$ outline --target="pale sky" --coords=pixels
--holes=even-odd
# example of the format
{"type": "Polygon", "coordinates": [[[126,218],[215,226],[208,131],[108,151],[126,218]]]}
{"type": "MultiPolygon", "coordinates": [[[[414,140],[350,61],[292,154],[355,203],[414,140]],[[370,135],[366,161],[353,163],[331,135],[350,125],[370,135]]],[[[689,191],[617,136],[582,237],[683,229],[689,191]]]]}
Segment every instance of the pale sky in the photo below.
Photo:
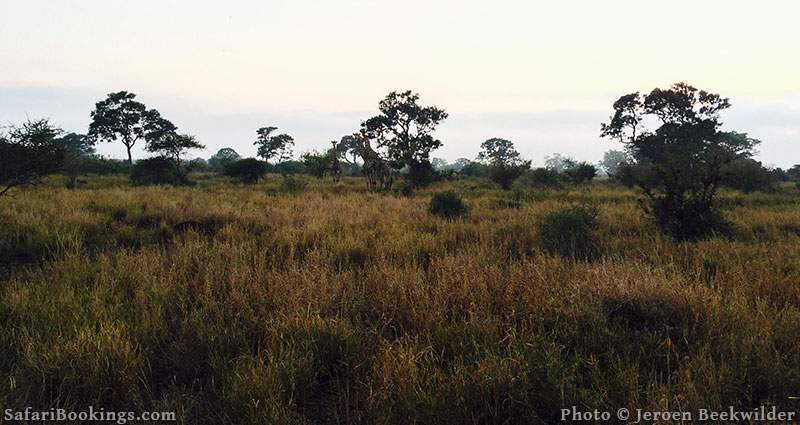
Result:
{"type": "MultiPolygon", "coordinates": [[[[556,152],[596,162],[605,150],[617,148],[612,142],[599,139],[599,126],[611,112],[611,105],[618,96],[682,81],[730,97],[733,106],[723,117],[727,129],[747,132],[763,141],[758,159],[784,168],[800,161],[800,1],[772,1],[532,1],[339,1],[72,0],[0,0],[0,124],[45,116],[69,131],[86,132],[91,108],[109,92],[127,89],[209,147],[195,155],[207,157],[221,147],[232,147],[247,157],[256,153],[252,145],[257,127],[273,125],[296,137],[296,152],[329,148],[328,141],[357,130],[360,121],[376,113],[377,102],[391,90],[411,90],[421,93],[423,103],[444,107],[451,115],[436,134],[445,145],[432,155],[452,160],[461,157],[474,158],[483,139],[500,136],[514,141],[522,153],[539,165],[547,154],[556,152]]],[[[100,153],[122,157],[121,145],[99,144],[100,153]]]]}

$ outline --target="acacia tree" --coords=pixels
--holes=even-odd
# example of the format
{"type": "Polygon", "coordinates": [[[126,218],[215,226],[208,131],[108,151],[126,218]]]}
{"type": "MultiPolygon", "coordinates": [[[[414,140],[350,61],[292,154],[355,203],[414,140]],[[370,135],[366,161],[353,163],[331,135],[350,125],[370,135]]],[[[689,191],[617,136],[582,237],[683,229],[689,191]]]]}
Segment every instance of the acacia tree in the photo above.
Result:
{"type": "Polygon", "coordinates": [[[6,134],[0,134],[0,197],[14,187],[37,184],[43,176],[59,172],[63,166],[65,153],[65,147],[55,140],[63,131],[45,119],[26,122],[20,126],[11,125],[6,134]]]}
{"type": "Polygon", "coordinates": [[[148,110],[144,104],[135,100],[136,94],[125,91],[108,94],[107,98],[97,103],[94,110],[90,114],[92,121],[89,128],[88,136],[95,140],[112,141],[120,140],[126,148],[129,166],[133,165],[131,150],[139,140],[151,141],[157,139],[165,134],[176,131],[176,127],[168,120],[164,119],[158,111],[154,109],[148,110]]]}
{"type": "Polygon", "coordinates": [[[430,152],[442,146],[442,142],[431,135],[438,124],[449,116],[444,110],[434,106],[419,106],[419,95],[410,91],[400,92],[390,92],[379,104],[380,115],[368,119],[362,123],[362,129],[369,138],[377,141],[377,147],[385,148],[395,168],[409,167],[411,175],[417,170],[422,173],[425,168],[421,164],[429,164],[430,152]]]}
{"type": "Polygon", "coordinates": [[[738,158],[750,158],[759,142],[742,133],[720,131],[719,113],[730,106],[728,99],[695,88],[685,83],[678,83],[667,89],[656,88],[646,95],[634,93],[620,97],[614,104],[614,114],[608,123],[602,124],[601,135],[624,143],[633,161],[632,178],[650,200],[646,210],[664,232],[679,240],[696,239],[726,229],[727,225],[713,202],[724,165],[738,158]],[[646,117],[653,117],[661,125],[653,131],[643,128],[646,117]]]}
{"type": "Polygon", "coordinates": [[[179,173],[181,172],[181,156],[185,154],[188,150],[195,149],[203,149],[206,147],[198,142],[194,136],[187,134],[179,134],[176,132],[169,132],[155,139],[148,141],[146,148],[149,152],[159,153],[163,156],[170,159],[174,164],[179,173]]]}
{"type": "Polygon", "coordinates": [[[279,128],[275,127],[270,126],[257,129],[257,139],[254,143],[258,148],[257,155],[267,161],[273,158],[280,162],[290,159],[292,155],[292,149],[294,145],[294,139],[286,133],[275,135],[272,134],[279,128]]]}
{"type": "Polygon", "coordinates": [[[491,179],[501,186],[502,190],[509,190],[514,181],[526,171],[530,168],[531,161],[526,161],[522,159],[520,154],[515,148],[513,142],[500,138],[492,138],[483,142],[477,159],[490,167],[490,175],[491,179]]]}

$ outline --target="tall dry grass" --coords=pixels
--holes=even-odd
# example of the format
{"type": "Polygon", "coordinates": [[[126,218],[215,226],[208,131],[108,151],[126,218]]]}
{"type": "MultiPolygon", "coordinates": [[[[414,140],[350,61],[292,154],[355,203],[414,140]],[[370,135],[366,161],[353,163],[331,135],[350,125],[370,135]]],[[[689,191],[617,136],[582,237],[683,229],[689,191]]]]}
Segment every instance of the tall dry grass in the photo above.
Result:
{"type": "Polygon", "coordinates": [[[80,408],[90,405],[119,410],[174,410],[184,424],[256,423],[551,423],[559,420],[559,408],[574,405],[591,409],[630,407],[677,410],[731,405],[745,409],[766,401],[791,409],[791,396],[800,396],[800,348],[800,198],[789,190],[768,194],[724,193],[722,201],[737,230],[732,238],[677,244],[659,235],[637,209],[635,192],[600,183],[561,191],[518,190],[509,194],[474,180],[440,183],[409,198],[368,193],[358,178],[335,185],[314,180],[303,193],[285,193],[276,177],[254,186],[241,186],[207,176],[192,188],[130,187],[118,178],[92,178],[86,188],[68,192],[58,181],[0,200],[0,403],[5,408],[80,408]],[[599,208],[598,259],[581,261],[544,254],[536,229],[539,219],[556,208],[587,203],[599,208]],[[425,211],[432,192],[455,189],[470,204],[470,216],[454,220],[435,219],[425,211]]]}

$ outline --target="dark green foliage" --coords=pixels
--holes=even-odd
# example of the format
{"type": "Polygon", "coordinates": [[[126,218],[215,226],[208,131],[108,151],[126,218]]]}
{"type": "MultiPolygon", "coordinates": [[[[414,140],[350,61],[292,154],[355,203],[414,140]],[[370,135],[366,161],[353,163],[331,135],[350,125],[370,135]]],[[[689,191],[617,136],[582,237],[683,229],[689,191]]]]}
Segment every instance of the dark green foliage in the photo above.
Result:
{"type": "Polygon", "coordinates": [[[266,174],[267,168],[265,163],[254,158],[248,158],[228,163],[224,168],[224,175],[231,177],[243,183],[251,184],[256,182],[266,174]]]}
{"type": "Polygon", "coordinates": [[[434,194],[429,203],[428,212],[433,215],[446,218],[453,218],[466,215],[469,211],[468,207],[460,196],[456,193],[452,191],[447,191],[434,194]]]}
{"type": "Polygon", "coordinates": [[[750,158],[741,158],[733,161],[723,166],[721,170],[721,183],[726,186],[747,193],[760,190],[767,190],[771,188],[774,182],[773,174],[759,162],[750,158]]]}
{"type": "Polygon", "coordinates": [[[67,150],[64,144],[57,142],[56,137],[62,132],[45,119],[29,121],[19,126],[10,126],[7,135],[0,134],[0,196],[6,193],[13,187],[37,184],[43,176],[56,173],[62,170],[67,150]]]}
{"type": "Polygon", "coordinates": [[[290,174],[307,174],[308,171],[305,165],[302,161],[288,160],[279,163],[273,166],[269,171],[285,175],[290,174]]]}
{"type": "Polygon", "coordinates": [[[92,119],[89,129],[88,136],[95,140],[112,141],[120,140],[126,146],[129,165],[133,165],[131,150],[138,140],[143,139],[147,141],[158,139],[167,133],[174,132],[177,128],[169,121],[161,117],[160,113],[154,109],[148,110],[144,104],[135,100],[137,95],[124,91],[110,93],[105,100],[98,102],[90,115],[92,119]]]}
{"type": "Polygon", "coordinates": [[[564,171],[564,175],[568,178],[570,182],[577,184],[589,183],[596,175],[597,171],[596,167],[586,162],[570,162],[564,171]]]}
{"type": "Polygon", "coordinates": [[[173,159],[162,156],[155,157],[138,160],[131,169],[130,176],[131,183],[135,185],[160,185],[164,184],[175,185],[184,185],[189,183],[187,176],[176,167],[173,159]]]}
{"type": "Polygon", "coordinates": [[[232,148],[223,148],[218,150],[216,154],[212,155],[208,160],[208,165],[215,171],[220,172],[224,171],[224,167],[228,164],[237,161],[241,159],[240,155],[232,148]]]}
{"type": "Polygon", "coordinates": [[[318,178],[324,177],[325,173],[329,171],[331,167],[331,162],[332,158],[329,154],[316,152],[308,152],[301,155],[301,159],[308,173],[318,178]]]}
{"type": "Polygon", "coordinates": [[[520,177],[519,182],[520,185],[542,188],[557,188],[561,187],[561,178],[558,172],[549,168],[535,168],[525,173],[520,177]]]}
{"type": "Polygon", "coordinates": [[[530,168],[531,162],[522,160],[521,156],[514,146],[513,142],[500,138],[492,138],[483,142],[477,160],[488,163],[489,169],[489,177],[496,183],[500,185],[503,190],[509,190],[516,179],[522,175],[530,168]]]}
{"type": "Polygon", "coordinates": [[[206,172],[213,171],[206,160],[202,158],[195,158],[191,160],[182,160],[182,167],[188,172],[206,172]]]}
{"type": "Polygon", "coordinates": [[[111,158],[107,158],[99,155],[89,155],[81,157],[81,170],[87,174],[107,175],[118,174],[125,174],[130,172],[130,168],[126,161],[111,158]]]}
{"type": "Polygon", "coordinates": [[[512,185],[516,179],[523,175],[530,167],[530,161],[525,161],[515,164],[507,164],[497,163],[490,166],[490,178],[504,190],[510,190],[512,185]]]}
{"type": "MultiPolygon", "coordinates": [[[[380,114],[367,120],[362,123],[362,130],[367,137],[377,141],[378,147],[386,149],[389,158],[396,168],[411,167],[413,163],[422,163],[429,160],[431,151],[442,146],[442,142],[431,135],[438,124],[449,116],[444,110],[434,106],[419,106],[419,95],[410,91],[400,92],[390,92],[379,104],[380,114]]],[[[409,173],[425,172],[425,168],[415,168],[409,173]]]]}
{"type": "Polygon", "coordinates": [[[429,161],[424,160],[422,161],[414,161],[410,162],[406,178],[407,182],[413,186],[414,188],[425,187],[437,181],[441,180],[441,175],[437,172],[429,161]]]}
{"type": "Polygon", "coordinates": [[[628,163],[628,157],[624,152],[615,150],[609,150],[604,153],[603,158],[599,163],[600,167],[607,175],[611,176],[617,173],[618,168],[623,164],[628,163]]]}
{"type": "Polygon", "coordinates": [[[482,178],[489,177],[490,173],[489,166],[486,165],[479,162],[469,161],[460,168],[459,175],[466,177],[478,177],[482,178]]]}
{"type": "Polygon", "coordinates": [[[635,171],[635,166],[629,162],[625,162],[618,165],[615,172],[609,176],[612,180],[626,187],[631,188],[636,184],[635,171]]]}
{"type": "Polygon", "coordinates": [[[728,229],[714,203],[717,187],[722,178],[722,167],[735,160],[752,157],[754,146],[760,142],[742,133],[720,131],[719,113],[730,106],[728,99],[695,88],[683,83],[679,83],[666,90],[656,88],[646,96],[635,93],[623,96],[614,103],[614,114],[608,123],[602,125],[602,136],[612,138],[626,144],[635,164],[632,177],[650,200],[649,212],[662,231],[679,240],[702,238],[728,229]],[[662,124],[653,132],[641,127],[648,115],[662,124]]]}
{"type": "Polygon", "coordinates": [[[538,235],[542,248],[548,253],[565,257],[586,260],[594,258],[598,253],[598,245],[595,233],[598,227],[597,211],[594,207],[580,206],[570,206],[549,213],[542,218],[538,225],[538,235]]]}
{"type": "Polygon", "coordinates": [[[84,163],[83,159],[87,156],[93,154],[95,141],[87,136],[74,133],[70,133],[60,138],[56,139],[56,143],[60,144],[63,148],[65,153],[63,164],[63,171],[68,178],[68,182],[67,187],[73,189],[77,187],[78,183],[78,176],[85,173],[83,167],[84,163]]]}

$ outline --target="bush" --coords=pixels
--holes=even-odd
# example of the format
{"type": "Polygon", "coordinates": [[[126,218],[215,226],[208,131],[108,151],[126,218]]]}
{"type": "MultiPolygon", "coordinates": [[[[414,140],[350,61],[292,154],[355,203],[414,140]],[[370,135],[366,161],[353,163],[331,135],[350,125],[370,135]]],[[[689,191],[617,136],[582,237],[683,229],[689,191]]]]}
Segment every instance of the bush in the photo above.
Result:
{"type": "Polygon", "coordinates": [[[543,249],[548,253],[570,258],[585,260],[594,258],[598,253],[598,247],[595,232],[598,227],[597,211],[594,207],[580,206],[572,206],[551,212],[544,216],[538,225],[538,231],[539,239],[543,249]]]}
{"type": "Polygon", "coordinates": [[[510,190],[511,187],[514,181],[525,173],[525,171],[529,169],[530,165],[530,161],[526,161],[518,164],[494,164],[490,166],[490,176],[491,180],[500,185],[503,190],[510,190]]]}
{"type": "Polygon", "coordinates": [[[573,183],[577,184],[588,183],[596,176],[597,172],[596,167],[586,162],[582,162],[578,163],[571,163],[564,171],[565,176],[573,183]]]}
{"type": "Polygon", "coordinates": [[[308,173],[318,178],[324,178],[325,173],[329,172],[332,166],[332,158],[330,154],[314,152],[307,152],[302,155],[301,158],[308,173]]]}
{"type": "Polygon", "coordinates": [[[307,174],[308,172],[306,166],[303,162],[294,160],[289,160],[276,164],[274,167],[274,172],[285,175],[290,174],[307,174]]]}
{"type": "Polygon", "coordinates": [[[229,163],[224,166],[224,175],[231,177],[241,182],[249,184],[255,183],[266,174],[267,168],[265,163],[253,158],[248,158],[229,163]]]}
{"type": "Polygon", "coordinates": [[[469,208],[458,194],[452,191],[436,193],[431,199],[428,208],[428,212],[433,215],[448,218],[452,218],[462,216],[468,214],[469,208]]]}
{"type": "Polygon", "coordinates": [[[90,174],[105,175],[122,174],[126,174],[130,172],[130,168],[127,162],[122,160],[107,158],[97,155],[88,155],[80,157],[80,168],[83,173],[90,174]]]}
{"type": "Polygon", "coordinates": [[[731,162],[723,166],[721,170],[721,183],[726,186],[747,193],[759,190],[767,190],[771,188],[773,184],[773,176],[770,170],[763,167],[761,163],[755,160],[747,158],[743,158],[731,162]]]}
{"type": "Polygon", "coordinates": [[[518,180],[518,184],[524,186],[557,188],[561,186],[561,179],[559,174],[557,171],[547,168],[536,168],[524,173],[518,180]]]}
{"type": "Polygon", "coordinates": [[[423,161],[414,161],[409,164],[408,173],[406,177],[407,182],[415,188],[426,187],[442,178],[429,161],[425,160],[423,161]]]}
{"type": "Polygon", "coordinates": [[[466,177],[487,177],[491,174],[488,166],[484,164],[477,162],[469,162],[463,166],[459,172],[459,175],[466,177]]]}
{"type": "Polygon", "coordinates": [[[184,185],[189,183],[185,174],[180,171],[173,160],[169,158],[161,156],[138,160],[131,169],[130,176],[131,183],[135,185],[165,184],[176,185],[184,185]]]}
{"type": "Polygon", "coordinates": [[[634,165],[627,162],[619,164],[615,172],[609,175],[612,180],[626,187],[630,188],[634,187],[636,182],[634,165]]]}
{"type": "Polygon", "coordinates": [[[300,192],[306,189],[308,185],[307,181],[301,178],[291,175],[286,174],[283,176],[282,189],[287,192],[300,192]]]}
{"type": "Polygon", "coordinates": [[[732,230],[731,224],[725,220],[720,212],[711,202],[701,199],[686,198],[682,200],[668,197],[651,198],[650,206],[646,211],[652,216],[659,228],[666,234],[680,241],[690,241],[702,239],[716,234],[729,235],[732,230]]]}

